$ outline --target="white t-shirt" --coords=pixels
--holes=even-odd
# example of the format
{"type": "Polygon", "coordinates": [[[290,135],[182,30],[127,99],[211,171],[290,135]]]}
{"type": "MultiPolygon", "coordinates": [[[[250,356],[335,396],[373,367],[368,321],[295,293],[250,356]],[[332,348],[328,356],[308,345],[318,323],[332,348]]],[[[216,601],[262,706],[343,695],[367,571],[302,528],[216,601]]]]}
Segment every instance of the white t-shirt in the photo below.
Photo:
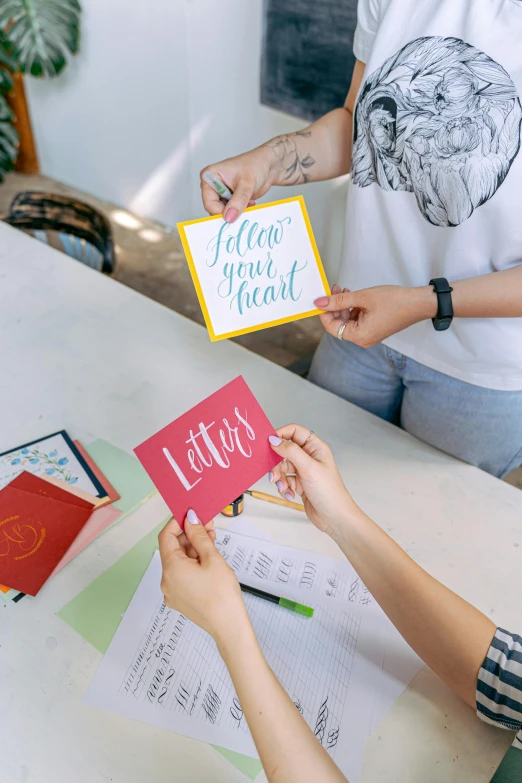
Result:
{"type": "MultiPolygon", "coordinates": [[[[354,140],[344,256],[339,283],[354,290],[385,284],[426,286],[433,277],[445,277],[450,281],[507,269],[522,263],[522,168],[521,137],[522,103],[522,0],[359,0],[358,25],[354,42],[355,56],[367,64],[354,115],[354,140]]],[[[455,319],[447,332],[434,331],[430,318],[386,339],[383,343],[429,367],[472,384],[498,390],[522,390],[522,319],[455,319]]]]}

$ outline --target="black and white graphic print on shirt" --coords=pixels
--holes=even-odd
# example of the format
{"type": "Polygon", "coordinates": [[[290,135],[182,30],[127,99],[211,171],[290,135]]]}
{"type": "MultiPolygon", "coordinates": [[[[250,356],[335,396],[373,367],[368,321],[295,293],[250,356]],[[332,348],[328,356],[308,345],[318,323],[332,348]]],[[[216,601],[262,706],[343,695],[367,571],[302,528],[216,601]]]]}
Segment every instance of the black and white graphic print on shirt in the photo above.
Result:
{"type": "Polygon", "coordinates": [[[522,106],[511,77],[501,66],[481,51],[459,39],[450,37],[421,37],[406,45],[364,81],[355,110],[352,176],[354,185],[365,187],[375,183],[385,190],[414,192],[421,214],[435,226],[457,226],[469,218],[475,209],[491,198],[504,181],[520,149],[522,106]]]}

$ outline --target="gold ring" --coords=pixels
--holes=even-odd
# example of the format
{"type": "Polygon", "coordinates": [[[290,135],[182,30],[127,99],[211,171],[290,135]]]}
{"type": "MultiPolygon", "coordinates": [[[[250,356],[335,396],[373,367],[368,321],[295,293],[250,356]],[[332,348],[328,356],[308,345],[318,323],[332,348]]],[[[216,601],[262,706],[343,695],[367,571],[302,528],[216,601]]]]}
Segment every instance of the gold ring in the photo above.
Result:
{"type": "Polygon", "coordinates": [[[307,438],[303,444],[302,447],[304,447],[308,442],[313,435],[315,435],[315,432],[312,430],[311,429],[307,438]]]}
{"type": "Polygon", "coordinates": [[[347,322],[342,322],[337,332],[337,338],[342,341],[343,341],[343,334],[345,329],[347,325],[347,322]]]}

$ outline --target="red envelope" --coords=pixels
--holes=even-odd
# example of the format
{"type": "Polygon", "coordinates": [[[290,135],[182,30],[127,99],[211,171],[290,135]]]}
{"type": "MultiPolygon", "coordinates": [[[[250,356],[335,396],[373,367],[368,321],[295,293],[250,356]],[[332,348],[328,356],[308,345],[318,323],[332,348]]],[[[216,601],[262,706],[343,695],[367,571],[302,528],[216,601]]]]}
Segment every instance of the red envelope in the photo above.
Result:
{"type": "Polygon", "coordinates": [[[93,502],[77,496],[74,491],[75,489],[74,484],[70,493],[66,488],[67,486],[66,482],[52,483],[47,480],[23,470],[8,486],[13,488],[37,494],[63,502],[79,506],[88,509],[92,511],[98,499],[93,496],[93,502]]]}
{"type": "Polygon", "coordinates": [[[282,460],[270,447],[267,437],[275,431],[241,375],[171,423],[133,450],[146,470],[176,519],[182,527],[188,510],[192,508],[204,524],[210,520],[282,460]]]}
{"type": "Polygon", "coordinates": [[[93,509],[93,504],[24,471],[0,492],[0,583],[30,595],[36,595],[89,518],[93,509]]]}

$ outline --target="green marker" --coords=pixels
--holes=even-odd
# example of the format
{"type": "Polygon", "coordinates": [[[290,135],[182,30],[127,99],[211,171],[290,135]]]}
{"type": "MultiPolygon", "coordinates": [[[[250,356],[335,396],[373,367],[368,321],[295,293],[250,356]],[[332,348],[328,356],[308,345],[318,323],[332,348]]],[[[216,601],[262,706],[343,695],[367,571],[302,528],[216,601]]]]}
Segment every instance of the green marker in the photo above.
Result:
{"type": "Polygon", "coordinates": [[[229,189],[214,173],[210,171],[206,171],[203,175],[203,179],[209,184],[222,199],[227,201],[232,198],[232,193],[229,189]]]}
{"type": "Polygon", "coordinates": [[[282,607],[303,615],[307,617],[312,617],[314,613],[314,609],[294,601],[280,597],[247,585],[240,583],[240,587],[242,591],[253,595],[277,604],[282,607]]]}

